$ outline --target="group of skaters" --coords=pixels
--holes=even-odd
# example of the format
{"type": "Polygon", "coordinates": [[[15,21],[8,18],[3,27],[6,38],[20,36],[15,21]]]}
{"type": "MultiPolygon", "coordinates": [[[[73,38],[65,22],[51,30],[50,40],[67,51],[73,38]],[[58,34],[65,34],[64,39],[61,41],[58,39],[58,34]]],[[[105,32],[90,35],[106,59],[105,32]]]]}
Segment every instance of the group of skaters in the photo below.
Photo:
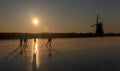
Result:
{"type": "Polygon", "coordinates": [[[27,46],[28,39],[26,37],[24,38],[21,37],[20,40],[20,47],[24,46],[28,47],[27,46]]]}
{"type": "MultiPolygon", "coordinates": [[[[20,41],[20,47],[24,46],[27,47],[28,42],[28,38],[24,37],[23,39],[21,36],[20,41]]],[[[48,42],[46,44],[47,47],[51,47],[52,39],[50,36],[48,39],[48,42]]],[[[34,42],[36,43],[36,38],[34,38],[34,42]]]]}

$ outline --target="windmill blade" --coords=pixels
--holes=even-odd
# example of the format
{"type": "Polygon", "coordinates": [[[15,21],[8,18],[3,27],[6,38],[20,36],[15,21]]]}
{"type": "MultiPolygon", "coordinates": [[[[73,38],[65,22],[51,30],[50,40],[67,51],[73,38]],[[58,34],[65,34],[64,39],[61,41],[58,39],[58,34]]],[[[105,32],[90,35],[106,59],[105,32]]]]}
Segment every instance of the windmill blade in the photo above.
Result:
{"type": "Polygon", "coordinates": [[[96,25],[99,21],[99,15],[97,14],[96,25]]]}
{"type": "Polygon", "coordinates": [[[97,26],[95,25],[97,24],[93,24],[93,25],[90,26],[92,27],[97,26]]]}

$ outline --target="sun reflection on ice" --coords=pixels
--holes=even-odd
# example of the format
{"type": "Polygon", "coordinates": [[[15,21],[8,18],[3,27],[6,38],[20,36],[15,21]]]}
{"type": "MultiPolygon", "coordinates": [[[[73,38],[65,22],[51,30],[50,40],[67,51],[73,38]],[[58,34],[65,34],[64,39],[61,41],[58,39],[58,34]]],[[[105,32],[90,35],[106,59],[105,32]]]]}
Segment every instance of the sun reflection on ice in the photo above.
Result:
{"type": "Polygon", "coordinates": [[[37,55],[38,53],[38,46],[37,42],[35,43],[34,44],[34,54],[37,55]]]}
{"type": "Polygon", "coordinates": [[[33,52],[33,69],[36,70],[39,68],[40,61],[38,60],[40,60],[39,51],[38,44],[38,40],[35,40],[37,41],[32,43],[34,43],[33,52]]]}

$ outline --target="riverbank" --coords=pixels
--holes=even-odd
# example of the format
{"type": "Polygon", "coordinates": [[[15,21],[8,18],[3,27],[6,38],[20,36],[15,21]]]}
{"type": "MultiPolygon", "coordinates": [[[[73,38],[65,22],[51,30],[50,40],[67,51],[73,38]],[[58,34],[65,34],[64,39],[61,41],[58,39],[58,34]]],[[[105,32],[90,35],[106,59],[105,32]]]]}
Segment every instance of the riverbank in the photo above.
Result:
{"type": "Polygon", "coordinates": [[[0,39],[18,39],[26,37],[29,39],[32,38],[46,38],[50,37],[55,38],[85,38],[98,37],[116,37],[120,36],[120,33],[107,33],[100,35],[92,33],[0,33],[0,39]]]}

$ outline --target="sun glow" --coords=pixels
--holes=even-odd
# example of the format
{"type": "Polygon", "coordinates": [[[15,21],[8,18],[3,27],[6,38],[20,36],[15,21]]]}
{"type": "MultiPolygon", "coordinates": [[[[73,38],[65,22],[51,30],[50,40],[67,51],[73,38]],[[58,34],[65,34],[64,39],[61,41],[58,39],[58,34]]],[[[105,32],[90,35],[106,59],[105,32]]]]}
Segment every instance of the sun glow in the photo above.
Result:
{"type": "Polygon", "coordinates": [[[38,19],[33,19],[33,22],[36,26],[38,23],[38,19]]]}

